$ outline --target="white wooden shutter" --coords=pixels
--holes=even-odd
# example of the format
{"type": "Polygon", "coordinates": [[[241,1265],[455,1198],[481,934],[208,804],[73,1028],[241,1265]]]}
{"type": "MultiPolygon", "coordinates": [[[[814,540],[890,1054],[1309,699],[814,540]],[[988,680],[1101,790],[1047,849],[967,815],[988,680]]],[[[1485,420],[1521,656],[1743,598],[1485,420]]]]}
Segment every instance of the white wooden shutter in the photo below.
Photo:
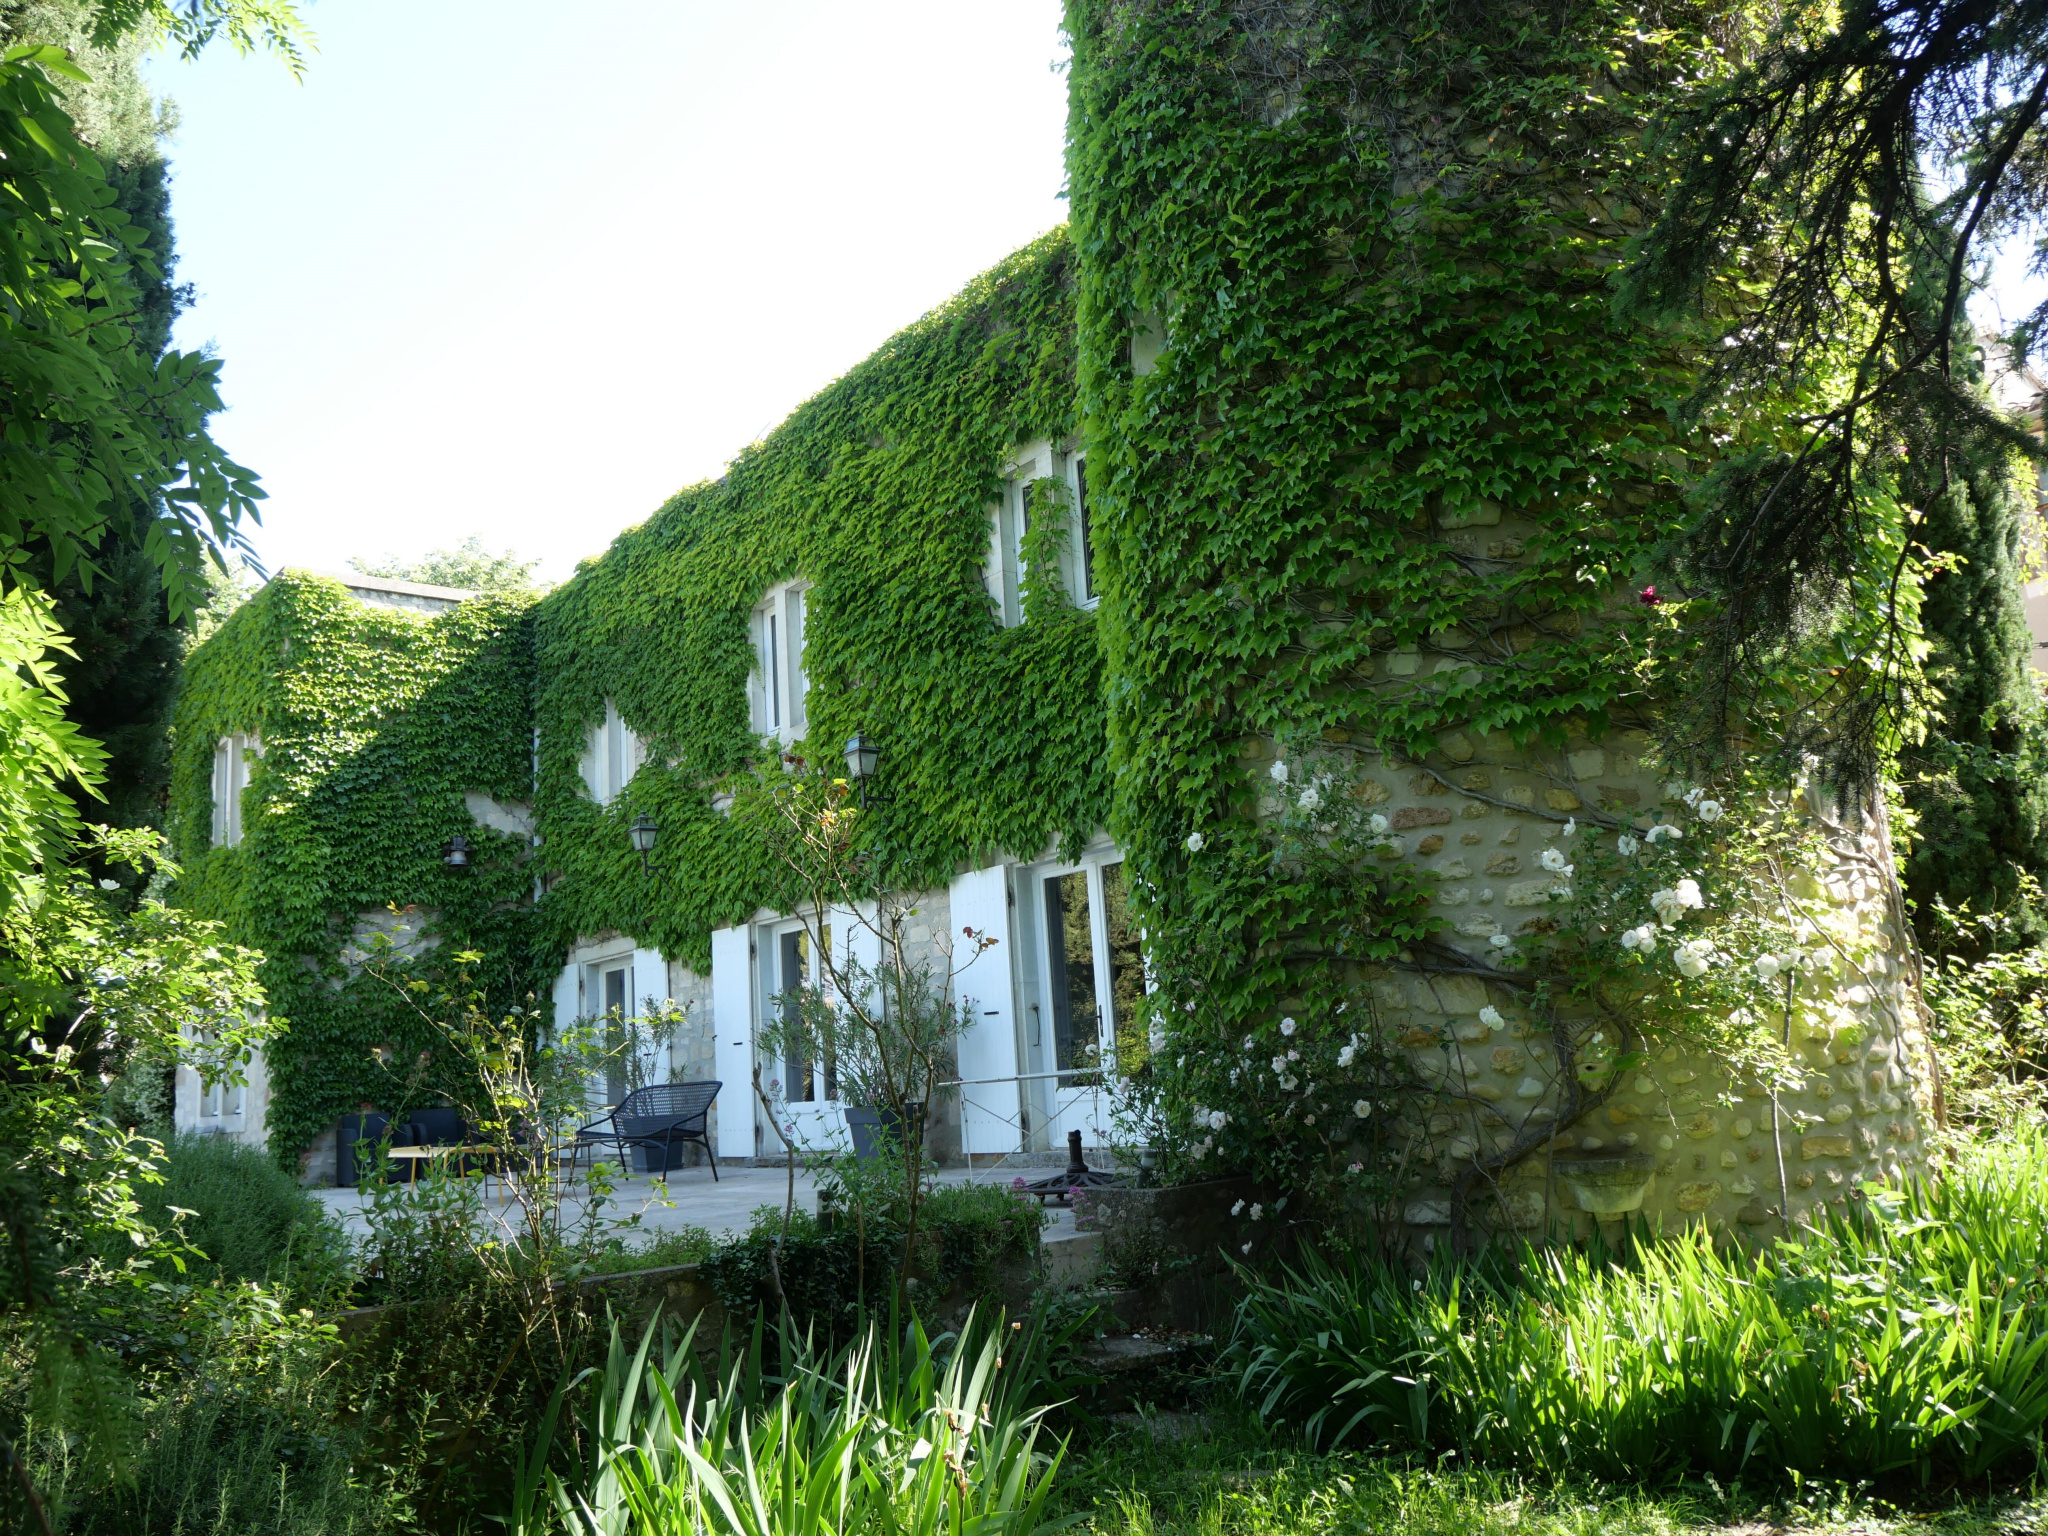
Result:
{"type": "Polygon", "coordinates": [[[951,885],[951,936],[957,959],[965,957],[974,941],[962,930],[970,928],[997,941],[973,959],[955,980],[956,994],[974,1018],[958,1044],[959,1075],[961,1079],[963,1150],[972,1153],[1008,1153],[1021,1149],[1021,1099],[1015,1078],[1019,1070],[1007,867],[999,865],[958,876],[951,885]]]}
{"type": "Polygon", "coordinates": [[[721,1158],[752,1158],[756,1155],[754,1101],[751,1075],[753,1048],[751,925],[715,930],[711,933],[713,1021],[717,1077],[724,1083],[717,1100],[718,1154],[721,1158]]]}
{"type": "Polygon", "coordinates": [[[556,1030],[561,1031],[571,1026],[583,1011],[581,996],[581,967],[573,963],[564,966],[556,978],[553,989],[553,1019],[556,1030]]]}

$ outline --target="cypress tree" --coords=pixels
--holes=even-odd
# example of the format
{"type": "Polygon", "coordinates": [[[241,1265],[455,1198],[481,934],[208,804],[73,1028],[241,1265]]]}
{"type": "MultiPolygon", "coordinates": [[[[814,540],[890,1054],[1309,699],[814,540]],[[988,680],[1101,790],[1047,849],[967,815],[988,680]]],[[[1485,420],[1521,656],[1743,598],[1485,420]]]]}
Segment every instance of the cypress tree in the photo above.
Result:
{"type": "MultiPolygon", "coordinates": [[[[29,569],[54,602],[57,618],[77,654],[59,667],[69,696],[68,716],[109,750],[102,799],[74,790],[85,820],[122,826],[156,825],[162,818],[169,781],[168,723],[186,639],[184,626],[171,623],[160,572],[143,551],[145,536],[161,508],[133,497],[93,556],[98,570],[88,589],[76,571],[55,578],[47,549],[32,551],[29,569]]],[[[175,250],[168,170],[158,145],[171,122],[151,98],[139,72],[140,40],[131,36],[109,49],[90,46],[88,9],[74,0],[37,0],[29,4],[0,4],[0,42],[57,44],[74,51],[93,78],[91,84],[65,84],[64,98],[82,139],[105,159],[119,210],[141,229],[156,272],[132,269],[138,302],[135,346],[152,359],[166,350],[176,316],[191,303],[191,286],[174,283],[175,250]]],[[[134,880],[131,870],[102,870],[98,874],[134,880]]]]}
{"type": "Polygon", "coordinates": [[[1930,551],[1959,557],[1927,581],[1921,621],[1933,646],[1926,673],[1943,697],[1927,739],[1904,755],[1907,803],[1919,820],[1904,874],[1922,945],[1936,952],[1970,942],[1939,919],[1935,904],[2008,918],[2002,944],[2034,943],[2048,937],[2048,913],[2021,877],[2048,878],[2048,716],[2030,658],[2033,640],[2025,617],[2020,565],[2022,522],[2031,510],[2017,455],[2007,451],[1941,453],[1938,446],[1912,457],[1903,487],[1924,513],[1919,537],[1930,551]]]}

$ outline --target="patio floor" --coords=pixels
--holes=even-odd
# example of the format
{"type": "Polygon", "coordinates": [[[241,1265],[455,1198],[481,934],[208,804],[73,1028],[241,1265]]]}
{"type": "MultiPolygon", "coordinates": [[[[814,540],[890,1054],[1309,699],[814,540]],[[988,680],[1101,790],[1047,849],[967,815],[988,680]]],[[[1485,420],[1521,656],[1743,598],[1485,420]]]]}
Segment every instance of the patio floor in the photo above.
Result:
{"type": "MultiPolygon", "coordinates": [[[[616,1183],[607,1215],[618,1221],[638,1216],[640,1230],[651,1234],[695,1225],[722,1237],[746,1230],[756,1209],[767,1205],[780,1212],[787,1192],[787,1173],[782,1167],[720,1165],[717,1183],[708,1166],[672,1171],[666,1185],[657,1177],[638,1176],[616,1183]]],[[[356,1240],[369,1235],[362,1213],[366,1202],[358,1189],[329,1188],[312,1191],[356,1240]]],[[[935,1176],[940,1185],[974,1182],[1007,1186],[1020,1176],[1030,1181],[1057,1170],[1039,1166],[989,1169],[941,1169],[935,1176]]],[[[1048,1207],[1047,1241],[1073,1235],[1071,1210],[1048,1207]]],[[[796,1199],[799,1209],[816,1209],[816,1181],[800,1169],[796,1177],[796,1199]]],[[[500,1197],[498,1181],[492,1180],[484,1210],[502,1219],[510,1204],[500,1197]]],[[[566,1202],[565,1221],[580,1216],[581,1200],[573,1196],[566,1202]]]]}

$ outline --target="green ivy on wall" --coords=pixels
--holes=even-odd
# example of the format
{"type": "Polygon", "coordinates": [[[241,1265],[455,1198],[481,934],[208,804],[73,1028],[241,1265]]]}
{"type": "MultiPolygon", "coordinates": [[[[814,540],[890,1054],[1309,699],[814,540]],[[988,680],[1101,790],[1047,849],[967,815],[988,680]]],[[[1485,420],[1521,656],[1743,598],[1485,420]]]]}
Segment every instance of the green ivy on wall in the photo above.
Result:
{"type": "MultiPolygon", "coordinates": [[[[1236,1068],[1310,1043],[1277,1025],[1343,1037],[1369,1015],[1373,966],[1489,974],[1454,950],[1420,954],[1432,925],[1406,919],[1400,871],[1333,879],[1277,850],[1260,808],[1272,746],[1385,750],[1393,764],[1453,769],[1475,751],[1526,755],[1658,726],[1660,679],[1685,664],[1698,614],[1653,591],[1667,549],[1716,458],[1777,443],[1784,421],[1765,401],[1682,436],[1669,409],[1689,391],[1697,332],[1618,319],[1611,280],[1669,180],[1646,131],[1671,93],[1715,74],[1743,16],[1736,6],[1666,6],[1654,17],[1609,3],[1235,5],[1203,0],[1069,0],[1075,48],[1068,166],[1080,267],[1081,396],[1093,457],[1116,797],[1111,825],[1130,861],[1185,1071],[1164,1085],[1164,1108],[1183,1145],[1205,1139],[1190,1106],[1245,1103],[1236,1068]],[[1142,373],[1133,346],[1146,330],[1165,339],[1142,373]]],[[[1755,700],[1760,716],[1820,696],[1858,654],[1853,635],[1824,623],[1773,658],[1755,700]]],[[[1217,1137],[1224,1161],[1292,1181],[1323,1137],[1269,1135],[1279,1108],[1259,1105],[1217,1137]]],[[[1888,611],[1882,583],[1844,606],[1845,624],[1888,611]]],[[[1898,529],[1898,509],[1873,489],[1873,524],[1898,529]]]]}
{"type": "Polygon", "coordinates": [[[190,657],[176,714],[171,831],[187,867],[178,901],[226,924],[233,940],[261,950],[268,1005],[288,1030],[269,1050],[271,1148],[287,1166],[333,1120],[368,1103],[390,1111],[434,1101],[448,1084],[439,1041],[375,979],[355,972],[346,954],[358,919],[394,903],[437,942],[414,963],[438,977],[443,955],[474,948],[489,957],[476,972],[493,996],[510,999],[547,986],[555,960],[534,948],[530,852],[521,837],[476,826],[463,800],[467,791],[518,804],[531,800],[530,597],[488,596],[432,616],[361,604],[337,582],[288,571],[273,580],[190,657]],[[253,732],[264,744],[244,801],[244,837],[235,848],[211,848],[213,754],[220,737],[253,732]],[[456,871],[443,862],[447,840],[459,831],[476,845],[471,868],[456,871]]]}
{"type": "MultiPolygon", "coordinates": [[[[181,897],[263,952],[272,1005],[292,1026],[272,1051],[271,1143],[287,1161],[340,1113],[436,1089],[433,1046],[371,979],[349,975],[344,949],[359,915],[394,903],[430,914],[442,951],[482,950],[490,992],[545,992],[577,937],[615,932],[707,971],[711,928],[789,901],[749,812],[756,775],[778,775],[775,749],[751,731],[749,614],[771,584],[807,578],[808,754],[829,762],[857,729],[878,738],[886,755],[874,836],[892,877],[910,886],[942,885],[995,849],[1033,858],[1055,842],[1076,849],[1106,823],[1110,796],[1097,624],[1051,580],[1027,581],[1025,624],[1000,627],[982,581],[1002,465],[1014,446],[1076,432],[1072,252],[1057,231],[1003,263],[812,399],[716,482],[687,488],[545,599],[483,598],[429,619],[358,604],[337,584],[287,573],[194,653],[178,715],[174,829],[189,866],[181,897]],[[208,851],[213,742],[231,731],[257,731],[265,743],[238,849],[208,851]],[[609,699],[647,746],[646,762],[610,806],[591,798],[579,764],[609,699]],[[541,857],[471,825],[462,793],[533,802],[541,857]],[[629,847],[625,826],[645,811],[661,829],[648,874],[629,847]],[[449,872],[440,851],[456,830],[479,844],[473,870],[449,872]],[[730,818],[713,809],[714,794],[736,789],[742,803],[730,818]]],[[[1042,519],[1026,558],[1050,546],[1042,519]]]]}
{"type": "Polygon", "coordinates": [[[537,806],[551,884],[541,910],[554,944],[613,929],[705,970],[712,927],[789,903],[745,808],[727,818],[712,808],[713,793],[778,773],[748,720],[749,614],[772,583],[806,578],[807,757],[830,764],[856,730],[875,736],[886,754],[874,823],[884,863],[909,887],[942,885],[993,849],[1034,858],[1056,839],[1076,848],[1106,822],[1110,788],[1095,617],[1028,579],[1026,623],[999,626],[982,581],[1003,460],[1016,445],[1075,433],[1073,254],[1059,231],[1012,257],[821,392],[714,482],[687,488],[541,604],[536,617],[541,790],[537,806]],[[614,804],[600,808],[582,787],[577,765],[609,699],[647,743],[648,760],[614,804]],[[661,829],[648,878],[629,848],[625,825],[645,811],[661,829]]]}

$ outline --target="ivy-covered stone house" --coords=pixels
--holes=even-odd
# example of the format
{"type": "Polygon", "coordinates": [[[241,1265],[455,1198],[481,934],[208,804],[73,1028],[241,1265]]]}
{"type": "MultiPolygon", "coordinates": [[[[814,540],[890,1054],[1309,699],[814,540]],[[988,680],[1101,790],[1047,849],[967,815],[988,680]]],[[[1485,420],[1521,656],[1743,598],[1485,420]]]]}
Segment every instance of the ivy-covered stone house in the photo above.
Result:
{"type": "MultiPolygon", "coordinates": [[[[1654,598],[1654,558],[1715,451],[1664,410],[1689,375],[1685,339],[1618,321],[1601,284],[1656,192],[1613,146],[1636,133],[1686,39],[1588,38],[1617,85],[1598,109],[1510,72],[1435,126],[1431,152],[1459,160],[1463,204],[1422,217],[1412,180],[1247,16],[1199,27],[1178,9],[1076,0],[1071,225],[1015,255],[809,401],[716,481],[687,488],[544,598],[471,597],[422,613],[311,575],[283,573],[194,654],[178,720],[174,830],[188,870],[182,894],[266,953],[271,1005],[291,1023],[266,1065],[268,1144],[314,1171],[338,1115],[436,1089],[434,1039],[353,962],[375,928],[402,922],[414,966],[476,950],[493,996],[546,998],[556,1022],[665,997],[690,1011],[663,1071],[725,1081],[715,1136],[721,1159],[777,1155],[780,1133],[746,1093],[769,1000],[806,968],[787,885],[732,799],[778,774],[783,753],[829,762],[856,732],[882,747],[873,824],[935,950],[966,927],[997,938],[960,980],[976,1014],[932,1135],[942,1154],[986,1159],[1111,1136],[1104,1060],[1147,1063],[1128,1106],[1177,1179],[1244,1169],[1419,1233],[1585,1221],[1622,1211],[1756,1228],[1920,1166],[1935,1089],[1881,801],[1850,817],[1817,791],[1736,764],[1692,786],[1658,765],[1661,709],[1689,656],[1686,606],[1654,598]],[[644,868],[627,829],[644,816],[658,832],[644,868]],[[473,844],[467,868],[444,860],[458,831],[473,844]]],[[[833,1082],[771,1063],[799,1141],[821,1146],[839,1134],[833,1082]]]]}

